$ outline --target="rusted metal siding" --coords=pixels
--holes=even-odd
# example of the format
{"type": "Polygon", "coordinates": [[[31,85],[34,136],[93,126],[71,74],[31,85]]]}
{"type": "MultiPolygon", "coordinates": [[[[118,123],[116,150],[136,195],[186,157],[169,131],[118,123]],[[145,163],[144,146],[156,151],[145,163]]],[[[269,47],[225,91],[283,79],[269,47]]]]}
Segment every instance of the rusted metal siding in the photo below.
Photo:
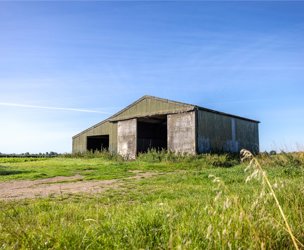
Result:
{"type": "Polygon", "coordinates": [[[167,115],[168,145],[168,150],[174,152],[181,153],[196,154],[196,143],[195,120],[195,111],[190,112],[178,114],[167,115]]]}
{"type": "Polygon", "coordinates": [[[101,123],[97,126],[93,127],[78,135],[73,138],[73,153],[84,152],[86,152],[87,148],[87,137],[90,136],[105,135],[109,135],[109,149],[112,153],[117,151],[117,123],[112,123],[108,121],[104,121],[106,122],[101,123]]]}
{"type": "Polygon", "coordinates": [[[132,104],[125,109],[109,118],[110,121],[115,121],[124,120],[137,117],[143,117],[162,114],[179,113],[195,109],[193,105],[184,104],[163,99],[152,97],[145,97],[140,99],[136,102],[132,104]]]}
{"type": "Polygon", "coordinates": [[[258,152],[259,143],[258,140],[258,123],[240,119],[233,117],[199,110],[197,112],[197,149],[198,153],[211,152],[239,152],[243,147],[254,152],[258,152]]]}
{"type": "Polygon", "coordinates": [[[136,158],[137,148],[137,119],[132,119],[128,120],[120,121],[118,122],[117,131],[117,142],[118,140],[117,147],[117,153],[121,155],[127,159],[134,159],[136,158]]]}

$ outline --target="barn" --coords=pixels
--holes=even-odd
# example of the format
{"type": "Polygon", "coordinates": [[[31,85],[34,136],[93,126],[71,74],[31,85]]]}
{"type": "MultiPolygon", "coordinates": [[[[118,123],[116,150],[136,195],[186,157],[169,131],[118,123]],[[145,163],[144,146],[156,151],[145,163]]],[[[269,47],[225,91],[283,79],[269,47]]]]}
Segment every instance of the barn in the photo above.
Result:
{"type": "Polygon", "coordinates": [[[194,105],[169,100],[151,96],[144,96],[122,110],[105,120],[81,132],[73,137],[73,153],[80,153],[92,150],[108,150],[119,154],[130,159],[134,159],[138,153],[145,152],[149,149],[164,149],[174,152],[191,154],[213,152],[238,152],[243,148],[255,152],[259,152],[259,142],[258,121],[205,108],[194,105]]]}

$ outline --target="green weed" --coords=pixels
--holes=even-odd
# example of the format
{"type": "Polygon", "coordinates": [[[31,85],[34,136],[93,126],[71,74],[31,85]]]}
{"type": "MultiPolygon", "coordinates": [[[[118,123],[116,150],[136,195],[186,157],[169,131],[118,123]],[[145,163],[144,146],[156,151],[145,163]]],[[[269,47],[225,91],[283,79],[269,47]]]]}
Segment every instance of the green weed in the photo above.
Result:
{"type": "MultiPolygon", "coordinates": [[[[244,171],[247,165],[234,156],[225,155],[175,156],[165,152],[150,152],[150,155],[142,155],[135,161],[112,160],[95,155],[88,157],[83,156],[54,158],[40,161],[0,163],[6,170],[25,171],[29,172],[0,176],[0,180],[42,178],[59,175],[71,175],[80,174],[89,179],[106,179],[121,178],[133,174],[128,170],[155,171],[162,174],[150,178],[139,180],[131,179],[124,181],[120,188],[109,190],[102,194],[70,195],[29,200],[7,201],[0,201],[0,249],[135,249],[293,249],[294,245],[271,193],[256,177],[260,175],[253,170],[249,173],[244,171]],[[38,174],[46,174],[39,178],[38,174]]],[[[284,155],[262,155],[257,158],[263,166],[269,180],[299,248],[303,248],[304,236],[304,195],[303,154],[294,153],[292,157],[284,155]],[[298,169],[291,175],[284,169],[298,169]]]]}

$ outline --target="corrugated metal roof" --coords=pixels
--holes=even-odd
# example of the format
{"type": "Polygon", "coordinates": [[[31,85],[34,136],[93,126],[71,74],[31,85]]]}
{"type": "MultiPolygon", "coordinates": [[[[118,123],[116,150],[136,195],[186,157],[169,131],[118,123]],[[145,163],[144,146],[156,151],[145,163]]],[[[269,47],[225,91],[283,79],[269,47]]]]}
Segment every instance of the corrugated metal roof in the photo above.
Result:
{"type": "Polygon", "coordinates": [[[136,101],[117,113],[107,119],[112,122],[134,118],[139,117],[144,117],[156,115],[166,114],[179,113],[194,110],[195,106],[189,104],[173,101],[152,96],[146,95],[136,101]]]}
{"type": "Polygon", "coordinates": [[[203,110],[205,111],[223,115],[245,120],[252,122],[259,123],[259,121],[250,119],[243,117],[209,109],[205,108],[195,105],[174,101],[153,96],[145,95],[125,108],[105,120],[100,122],[76,135],[72,138],[74,138],[86,132],[91,129],[96,127],[107,121],[112,122],[116,122],[121,120],[125,120],[133,118],[142,117],[165,114],[179,113],[186,112],[194,110],[203,110]]]}
{"type": "Polygon", "coordinates": [[[252,122],[259,123],[260,123],[260,121],[251,119],[248,118],[235,115],[233,115],[231,114],[218,111],[217,111],[210,109],[202,107],[196,106],[196,109],[205,111],[214,113],[223,115],[231,117],[240,119],[252,122]]]}

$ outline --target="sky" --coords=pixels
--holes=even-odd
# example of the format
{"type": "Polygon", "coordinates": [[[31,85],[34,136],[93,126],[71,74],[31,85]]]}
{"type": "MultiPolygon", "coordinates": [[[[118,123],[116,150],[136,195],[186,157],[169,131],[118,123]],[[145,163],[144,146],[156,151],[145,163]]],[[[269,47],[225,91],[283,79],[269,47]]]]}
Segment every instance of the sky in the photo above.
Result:
{"type": "Polygon", "coordinates": [[[41,2],[0,2],[0,153],[72,152],[72,136],[108,117],[144,95],[151,95],[201,106],[261,121],[260,128],[260,150],[304,150],[304,2],[298,1],[231,1],[166,1],[88,1],[41,2]]]}

